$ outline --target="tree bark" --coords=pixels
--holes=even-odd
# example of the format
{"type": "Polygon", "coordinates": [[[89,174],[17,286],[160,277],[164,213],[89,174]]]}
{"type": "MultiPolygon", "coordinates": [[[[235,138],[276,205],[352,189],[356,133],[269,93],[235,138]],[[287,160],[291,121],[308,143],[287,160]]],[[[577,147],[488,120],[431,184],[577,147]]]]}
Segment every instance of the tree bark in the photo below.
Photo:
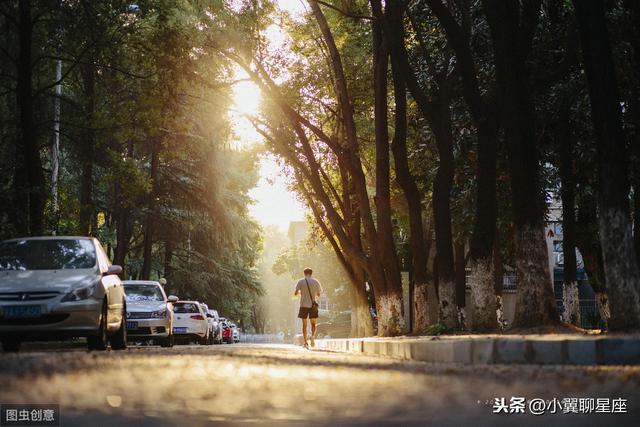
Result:
{"type": "MultiPolygon", "coordinates": [[[[463,26],[457,23],[449,8],[440,0],[426,0],[429,6],[444,28],[448,40],[455,53],[462,86],[462,94],[471,114],[472,119],[477,132],[477,148],[475,218],[470,243],[469,265],[470,269],[471,295],[473,311],[471,315],[472,328],[477,331],[489,331],[497,329],[496,310],[501,310],[501,301],[492,290],[493,274],[492,254],[494,250],[494,236],[496,224],[496,165],[499,122],[496,118],[496,107],[491,90],[486,91],[487,95],[482,96],[477,69],[471,49],[471,36],[470,19],[463,19],[463,26]]],[[[471,14],[467,7],[463,14],[471,14]]]]}
{"type": "MultiPolygon", "coordinates": [[[[17,165],[16,177],[18,178],[18,185],[26,179],[27,209],[22,214],[28,213],[28,229],[24,230],[30,235],[42,235],[44,231],[44,209],[46,194],[46,186],[34,116],[33,79],[32,57],[33,25],[30,0],[19,0],[18,5],[19,14],[18,29],[18,36],[19,52],[17,64],[17,85],[16,98],[19,117],[19,126],[21,134],[22,163],[17,165]]],[[[17,199],[24,201],[22,196],[17,199]]]]}
{"type": "Polygon", "coordinates": [[[503,296],[504,267],[503,262],[500,244],[500,238],[497,228],[496,228],[493,246],[493,276],[494,280],[493,283],[495,296],[496,320],[498,328],[504,329],[506,325],[506,321],[504,317],[503,296]]]}
{"type": "Polygon", "coordinates": [[[388,322],[397,323],[398,332],[403,332],[404,322],[402,298],[401,277],[398,258],[395,248],[391,215],[390,190],[390,166],[388,124],[388,107],[387,103],[388,91],[387,75],[389,59],[388,45],[383,36],[383,31],[379,22],[375,21],[373,25],[373,34],[374,118],[376,153],[376,193],[375,198],[378,240],[373,244],[378,245],[378,251],[385,262],[385,275],[386,283],[390,285],[387,290],[388,298],[381,297],[383,305],[380,309],[380,317],[388,316],[388,322]],[[400,303],[396,302],[399,295],[400,303]],[[391,285],[397,283],[401,286],[391,285]]]}
{"type": "Polygon", "coordinates": [[[507,141],[510,174],[512,189],[512,206],[516,231],[516,245],[515,258],[518,281],[513,327],[522,328],[555,324],[559,322],[550,276],[547,249],[544,232],[543,200],[539,177],[539,163],[536,142],[535,117],[526,67],[526,62],[539,12],[540,1],[506,2],[499,0],[483,0],[483,6],[491,32],[500,100],[501,114],[507,141]]]}
{"type": "Polygon", "coordinates": [[[623,131],[620,101],[616,75],[605,17],[605,2],[601,0],[586,2],[573,0],[582,46],[583,59],[591,101],[592,117],[595,128],[599,178],[599,224],[605,272],[611,309],[610,329],[615,330],[632,330],[640,328],[640,269],[635,253],[630,216],[627,153],[623,131]]]}
{"type": "Polygon", "coordinates": [[[156,218],[157,212],[157,206],[156,199],[158,192],[158,180],[160,141],[157,137],[152,141],[151,148],[151,162],[150,177],[152,184],[151,192],[149,195],[147,206],[148,211],[145,220],[143,250],[143,264],[141,274],[141,280],[149,280],[152,266],[152,252],[156,218]]]}
{"type": "Polygon", "coordinates": [[[453,142],[450,128],[447,126],[440,136],[436,136],[440,161],[434,184],[433,197],[433,204],[436,240],[436,250],[437,254],[440,312],[440,320],[447,328],[458,328],[458,317],[455,293],[455,270],[451,221],[450,198],[454,174],[453,142]]]}
{"type": "Polygon", "coordinates": [[[458,318],[461,329],[464,330],[467,328],[466,312],[466,270],[465,247],[465,243],[464,239],[459,239],[454,243],[455,263],[455,275],[456,303],[458,310],[458,318]]]}
{"type": "Polygon", "coordinates": [[[439,319],[446,327],[454,329],[458,327],[457,320],[457,310],[455,302],[455,278],[452,237],[451,232],[450,197],[454,174],[453,141],[451,130],[451,123],[449,83],[446,71],[443,75],[435,76],[438,88],[428,94],[420,85],[414,70],[409,61],[404,42],[395,32],[384,17],[380,0],[373,0],[371,3],[376,20],[381,22],[384,26],[386,36],[392,45],[391,51],[404,74],[407,85],[421,112],[429,123],[437,144],[440,160],[433,191],[434,218],[436,234],[436,248],[438,255],[439,287],[438,291],[439,309],[439,319]]]}
{"type": "Polygon", "coordinates": [[[129,219],[129,212],[122,205],[117,207],[116,218],[116,241],[117,243],[114,252],[114,256],[113,263],[126,269],[125,261],[129,246],[129,244],[133,230],[132,224],[129,219]]]}
{"type": "Polygon", "coordinates": [[[561,183],[562,214],[563,248],[564,261],[563,266],[563,321],[580,326],[580,312],[577,276],[577,266],[575,237],[576,233],[575,208],[575,182],[573,162],[573,148],[570,124],[570,110],[568,106],[559,114],[559,144],[560,154],[559,159],[561,183]]]}
{"type": "Polygon", "coordinates": [[[89,58],[87,64],[83,65],[82,74],[85,100],[84,113],[86,118],[85,123],[84,137],[80,144],[79,154],[81,166],[80,187],[80,205],[78,234],[87,236],[94,233],[93,226],[94,221],[93,186],[93,173],[95,149],[95,139],[96,139],[94,126],[95,106],[96,101],[95,96],[95,68],[92,62],[92,58],[89,58]]]}
{"type": "MultiPolygon", "coordinates": [[[[396,177],[396,181],[402,190],[407,202],[409,218],[412,271],[413,293],[412,303],[414,316],[412,324],[412,333],[417,334],[424,333],[427,327],[437,321],[438,312],[429,311],[429,300],[437,298],[433,281],[429,278],[427,266],[429,253],[425,240],[422,212],[422,199],[413,175],[410,170],[407,152],[407,98],[406,83],[403,70],[397,55],[392,53],[391,57],[395,108],[395,119],[394,134],[391,148],[393,153],[396,177]]],[[[399,41],[404,44],[405,36],[403,21],[403,11],[393,3],[388,3],[387,8],[387,17],[391,31],[395,32],[399,41]]],[[[391,40],[392,45],[398,42],[391,40]]]]}
{"type": "Polygon", "coordinates": [[[60,163],[60,131],[61,107],[62,85],[60,81],[62,77],[62,62],[59,58],[56,62],[55,78],[58,83],[55,87],[55,93],[53,117],[54,122],[51,149],[51,199],[52,203],[51,224],[54,234],[57,234],[59,221],[59,184],[58,186],[60,163]]]}
{"type": "Polygon", "coordinates": [[[607,324],[610,318],[607,288],[602,251],[599,237],[597,212],[595,196],[590,193],[583,193],[578,200],[578,205],[576,221],[576,245],[583,259],[584,267],[588,277],[589,283],[595,292],[601,319],[607,324]]]}

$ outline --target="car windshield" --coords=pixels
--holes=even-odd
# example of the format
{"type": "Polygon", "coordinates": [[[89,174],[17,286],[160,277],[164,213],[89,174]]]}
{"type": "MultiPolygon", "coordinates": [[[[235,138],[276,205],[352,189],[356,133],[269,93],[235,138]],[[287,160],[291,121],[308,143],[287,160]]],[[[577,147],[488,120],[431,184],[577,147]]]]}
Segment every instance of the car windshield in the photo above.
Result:
{"type": "Polygon", "coordinates": [[[137,284],[133,285],[129,284],[125,284],[125,289],[126,297],[127,301],[164,301],[164,297],[158,285],[141,285],[137,284]]]}
{"type": "Polygon", "coordinates": [[[199,310],[197,305],[193,303],[176,303],[178,304],[174,304],[174,313],[199,313],[199,310]]]}
{"type": "Polygon", "coordinates": [[[31,240],[20,240],[0,242],[0,271],[52,270],[75,269],[87,269],[96,266],[96,252],[92,241],[87,239],[31,240]]]}

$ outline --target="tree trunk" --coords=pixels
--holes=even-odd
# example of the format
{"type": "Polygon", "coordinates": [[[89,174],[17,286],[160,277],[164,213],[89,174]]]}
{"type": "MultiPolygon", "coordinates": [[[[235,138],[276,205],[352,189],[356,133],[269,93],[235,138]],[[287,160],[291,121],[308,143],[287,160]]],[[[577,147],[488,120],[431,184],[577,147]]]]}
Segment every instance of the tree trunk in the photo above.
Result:
{"type": "Polygon", "coordinates": [[[375,198],[378,239],[373,244],[378,246],[378,252],[382,257],[384,266],[385,280],[387,284],[386,295],[381,295],[381,300],[383,304],[382,310],[388,312],[390,325],[386,325],[387,333],[392,335],[404,333],[404,322],[402,296],[401,275],[393,235],[393,228],[391,218],[390,189],[390,166],[388,124],[388,108],[387,103],[388,91],[387,76],[389,55],[387,42],[384,40],[382,27],[377,21],[373,23],[374,100],[374,115],[376,154],[376,193],[375,198]],[[401,317],[395,318],[396,314],[401,317]],[[400,302],[396,302],[398,297],[400,302]]]}
{"type": "Polygon", "coordinates": [[[494,278],[493,283],[495,296],[496,320],[498,328],[505,329],[506,325],[506,321],[504,317],[503,296],[504,267],[503,263],[498,230],[496,229],[493,244],[493,276],[494,278]]]}
{"type": "Polygon", "coordinates": [[[132,225],[128,218],[130,213],[122,206],[118,206],[116,214],[116,242],[117,242],[114,253],[113,264],[120,265],[125,269],[125,261],[129,246],[129,244],[133,230],[132,225]]]}
{"type": "Polygon", "coordinates": [[[373,335],[373,327],[366,290],[364,271],[356,266],[353,266],[353,275],[350,276],[352,284],[351,289],[351,337],[367,337],[373,335]]]}
{"type": "Polygon", "coordinates": [[[544,234],[543,200],[539,177],[539,163],[536,145],[535,117],[526,67],[526,60],[531,41],[527,38],[537,22],[539,2],[532,1],[521,4],[517,2],[505,2],[501,0],[484,0],[483,4],[491,32],[503,122],[507,141],[512,194],[512,204],[516,234],[516,245],[515,258],[518,281],[513,327],[530,327],[555,324],[559,322],[549,270],[547,247],[544,234]]]}
{"type": "MultiPolygon", "coordinates": [[[[365,240],[370,257],[367,268],[376,294],[376,300],[384,296],[383,303],[383,313],[379,313],[379,334],[398,335],[404,333],[404,320],[402,314],[402,285],[397,256],[393,242],[393,235],[389,232],[388,227],[380,231],[376,227],[369,199],[366,178],[363,170],[359,152],[360,151],[354,114],[340,54],[325,16],[316,0],[309,0],[309,4],[321,32],[329,53],[335,90],[340,108],[340,115],[345,131],[345,144],[335,154],[347,165],[353,181],[360,212],[365,240]],[[400,316],[394,319],[387,316],[400,316]],[[396,301],[399,295],[400,301],[396,301]]],[[[376,213],[383,216],[382,223],[386,222],[384,217],[391,214],[384,211],[385,201],[380,203],[384,210],[376,213]]],[[[388,170],[375,172],[388,175],[388,170]]],[[[331,141],[324,138],[326,143],[331,144],[331,141]]],[[[306,136],[298,134],[302,140],[306,136]]]]}
{"type": "Polygon", "coordinates": [[[579,199],[576,223],[576,245],[582,257],[585,270],[589,279],[589,283],[595,292],[601,319],[607,324],[610,318],[610,312],[608,302],[608,297],[601,246],[598,232],[597,203],[594,196],[589,193],[584,193],[579,199]]]}
{"type": "Polygon", "coordinates": [[[495,250],[499,251],[501,247],[493,245],[496,231],[496,171],[497,149],[497,128],[494,124],[478,123],[478,153],[476,177],[477,183],[475,218],[470,244],[470,267],[471,295],[473,311],[471,315],[472,330],[480,332],[494,331],[499,325],[498,317],[502,316],[502,298],[495,292],[494,279],[495,273],[494,266],[495,250]]]}
{"type": "Polygon", "coordinates": [[[51,163],[52,167],[51,174],[51,193],[52,209],[51,222],[54,234],[57,234],[59,221],[59,188],[58,184],[60,160],[60,131],[61,105],[62,85],[60,81],[62,77],[62,62],[59,58],[56,62],[55,80],[58,82],[55,87],[54,110],[54,118],[53,133],[51,149],[51,163]]]}
{"type": "MultiPolygon", "coordinates": [[[[492,291],[492,252],[494,248],[493,242],[496,220],[496,165],[499,122],[495,116],[496,107],[491,90],[483,95],[479,85],[477,68],[471,49],[471,20],[463,19],[462,24],[458,24],[450,8],[440,0],[426,0],[427,3],[442,25],[447,35],[447,39],[456,55],[457,66],[462,82],[462,93],[477,131],[477,162],[476,173],[477,187],[474,224],[470,244],[469,264],[470,270],[471,294],[473,312],[471,316],[474,330],[487,331],[495,330],[497,326],[495,319],[496,310],[501,310],[501,301],[492,291]],[[495,297],[497,304],[491,302],[495,297]]],[[[462,14],[471,13],[463,9],[462,14]]]]}
{"type": "MultiPolygon", "coordinates": [[[[458,312],[456,303],[455,276],[451,219],[450,198],[454,175],[454,167],[453,144],[450,126],[441,123],[442,129],[435,130],[439,156],[439,163],[434,184],[433,195],[433,206],[435,227],[438,274],[440,313],[440,321],[448,328],[454,329],[458,328],[458,312]]],[[[445,110],[441,116],[442,121],[449,124],[448,102],[442,104],[442,109],[445,110]]],[[[435,123],[431,123],[433,128],[435,123]]]]}
{"type": "Polygon", "coordinates": [[[87,64],[83,65],[82,76],[83,80],[85,103],[84,113],[85,115],[85,127],[83,140],[79,142],[81,147],[79,148],[81,168],[80,185],[80,205],[78,234],[87,236],[95,233],[94,227],[93,180],[93,173],[95,149],[95,131],[94,127],[95,105],[95,68],[92,62],[92,58],[89,58],[87,64]]]}
{"type": "Polygon", "coordinates": [[[575,216],[575,183],[573,167],[573,151],[571,130],[569,125],[570,121],[570,110],[568,105],[559,116],[559,142],[560,154],[559,159],[561,183],[562,214],[563,248],[564,259],[563,268],[563,301],[564,309],[562,318],[564,322],[580,326],[580,312],[577,276],[577,264],[575,244],[576,225],[575,216]]]}
{"type": "Polygon", "coordinates": [[[458,310],[458,320],[461,330],[467,330],[466,297],[466,271],[465,248],[465,243],[464,239],[460,239],[455,242],[454,248],[455,254],[455,275],[456,303],[458,310]]]}
{"type": "MultiPolygon", "coordinates": [[[[395,121],[393,141],[391,147],[394,159],[396,180],[402,190],[408,205],[412,270],[413,306],[412,333],[417,334],[424,333],[427,327],[436,321],[438,313],[429,313],[429,299],[436,299],[435,286],[428,276],[427,264],[429,254],[425,240],[422,213],[422,199],[414,178],[410,170],[408,159],[406,142],[407,138],[407,98],[406,83],[403,70],[396,53],[392,52],[391,57],[395,107],[395,121]]],[[[397,34],[397,39],[404,43],[405,34],[402,20],[403,12],[393,4],[389,3],[387,7],[389,27],[397,34]]],[[[397,43],[394,39],[390,43],[397,43]]]]}
{"type": "Polygon", "coordinates": [[[158,179],[159,159],[160,143],[159,139],[153,139],[151,147],[151,163],[150,178],[152,182],[152,187],[147,206],[148,212],[146,216],[144,230],[143,255],[143,264],[141,274],[141,280],[149,280],[151,272],[152,262],[152,253],[156,211],[156,199],[158,192],[158,179]]]}
{"type": "MultiPolygon", "coordinates": [[[[46,193],[45,175],[43,171],[39,145],[34,118],[33,78],[32,59],[32,49],[33,25],[31,11],[31,2],[27,0],[20,0],[18,4],[19,14],[19,54],[17,64],[17,85],[16,98],[19,115],[19,126],[22,138],[21,143],[23,164],[15,165],[17,169],[24,167],[24,171],[16,170],[16,176],[19,184],[26,177],[27,209],[17,215],[28,213],[28,230],[24,230],[30,235],[42,235],[44,231],[44,208],[46,193]]],[[[25,200],[20,196],[18,200],[25,200]]]]}
{"type": "Polygon", "coordinates": [[[168,284],[173,275],[172,259],[173,259],[174,246],[173,242],[170,237],[165,240],[165,250],[163,268],[163,277],[167,280],[168,284]]]}
{"type": "Polygon", "coordinates": [[[591,101],[592,115],[596,136],[599,177],[600,236],[611,311],[610,329],[615,330],[631,330],[640,328],[640,269],[635,252],[629,208],[629,186],[626,147],[623,133],[620,100],[605,15],[605,2],[601,0],[587,2],[573,1],[582,43],[583,58],[591,101]]]}
{"type": "Polygon", "coordinates": [[[628,14],[628,30],[623,37],[629,42],[632,47],[632,67],[635,84],[632,85],[626,97],[627,106],[625,108],[625,115],[633,126],[628,126],[629,145],[630,153],[630,162],[629,166],[631,184],[633,188],[633,225],[634,245],[638,264],[640,265],[640,2],[633,0],[624,0],[623,4],[628,14]]]}

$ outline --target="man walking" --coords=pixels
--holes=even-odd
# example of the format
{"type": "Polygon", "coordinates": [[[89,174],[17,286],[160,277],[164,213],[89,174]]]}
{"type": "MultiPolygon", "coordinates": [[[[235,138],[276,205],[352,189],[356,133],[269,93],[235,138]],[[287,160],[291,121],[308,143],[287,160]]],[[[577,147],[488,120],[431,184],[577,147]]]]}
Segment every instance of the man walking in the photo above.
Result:
{"type": "Polygon", "coordinates": [[[294,294],[294,296],[300,295],[300,305],[298,317],[302,319],[302,331],[304,342],[304,347],[309,348],[307,337],[307,319],[310,319],[311,327],[310,342],[312,347],[315,345],[314,341],[316,329],[316,323],[318,316],[318,307],[317,298],[322,294],[322,288],[320,282],[316,279],[312,277],[312,268],[304,268],[304,277],[297,282],[294,294]]]}

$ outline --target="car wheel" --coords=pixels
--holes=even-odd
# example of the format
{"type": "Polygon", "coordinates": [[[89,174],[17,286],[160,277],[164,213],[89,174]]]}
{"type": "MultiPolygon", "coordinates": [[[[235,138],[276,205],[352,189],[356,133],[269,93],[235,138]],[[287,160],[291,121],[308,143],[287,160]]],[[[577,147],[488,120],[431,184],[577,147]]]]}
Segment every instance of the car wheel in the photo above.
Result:
{"type": "Polygon", "coordinates": [[[8,339],[2,341],[2,346],[5,352],[18,352],[20,349],[21,345],[21,341],[16,339],[8,339]]]}
{"type": "Polygon", "coordinates": [[[205,337],[199,338],[197,339],[197,343],[200,345],[208,345],[209,339],[207,334],[205,337]]]}
{"type": "Polygon", "coordinates": [[[166,348],[170,348],[174,346],[175,342],[175,338],[173,334],[172,333],[169,337],[161,339],[160,342],[160,346],[166,348]]]}
{"type": "Polygon", "coordinates": [[[112,350],[125,350],[127,347],[127,341],[126,318],[126,308],[123,308],[123,313],[121,321],[120,327],[109,339],[111,346],[112,350]]]}
{"type": "Polygon", "coordinates": [[[102,351],[107,349],[108,338],[107,335],[106,320],[107,316],[106,301],[104,302],[100,320],[100,324],[96,335],[87,337],[87,346],[90,351],[97,350],[102,351]]]}

